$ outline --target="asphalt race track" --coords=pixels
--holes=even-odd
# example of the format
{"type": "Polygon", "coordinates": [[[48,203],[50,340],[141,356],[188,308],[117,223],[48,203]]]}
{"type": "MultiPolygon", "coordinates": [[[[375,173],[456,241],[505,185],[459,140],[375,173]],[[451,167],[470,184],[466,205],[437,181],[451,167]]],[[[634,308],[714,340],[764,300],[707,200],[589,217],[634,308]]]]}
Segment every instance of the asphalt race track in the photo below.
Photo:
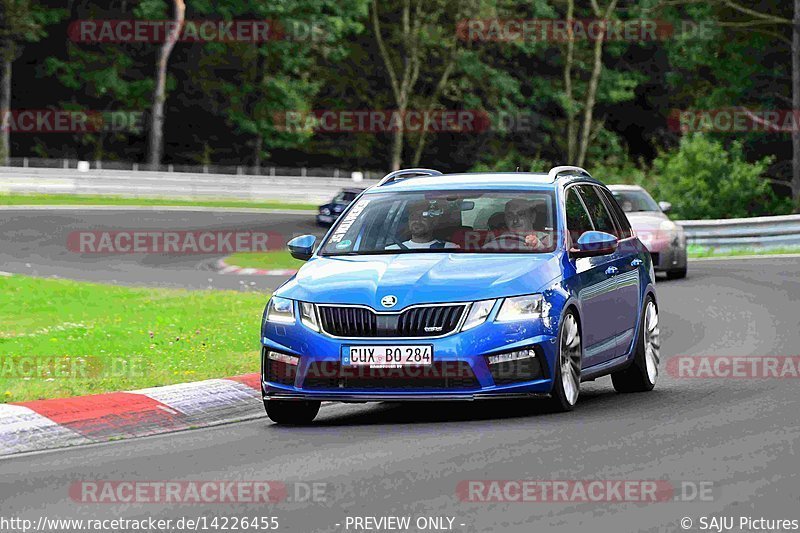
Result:
{"type": "MultiPolygon", "coordinates": [[[[616,395],[608,377],[584,385],[577,410],[566,415],[547,414],[537,402],[494,402],[451,404],[381,404],[324,406],[314,426],[303,428],[278,427],[263,419],[173,434],[0,459],[0,515],[27,518],[83,518],[278,517],[281,531],[356,531],[345,526],[347,516],[453,517],[453,531],[475,532],[682,531],[681,520],[690,517],[697,532],[701,516],[800,519],[800,463],[797,445],[800,434],[800,401],[796,379],[685,379],[665,373],[665,360],[656,390],[636,395],[616,395]],[[199,480],[209,481],[276,480],[288,484],[288,501],[274,504],[80,504],[69,496],[74,482],[100,480],[132,481],[199,480]],[[667,502],[584,502],[473,503],[461,501],[455,493],[460,480],[666,480],[679,489],[667,502]],[[324,498],[297,498],[297,484],[324,483],[324,498]]],[[[687,280],[658,282],[663,360],[678,356],[797,356],[800,341],[800,266],[798,258],[764,259],[693,262],[687,280]]],[[[4,242],[0,257],[3,269],[25,273],[24,262],[41,275],[58,272],[63,276],[126,283],[153,282],[194,287],[187,273],[198,266],[198,258],[84,258],[64,251],[62,234],[84,224],[129,227],[150,223],[181,224],[188,227],[256,225],[298,229],[297,218],[275,222],[262,215],[176,214],[125,212],[126,221],[113,214],[76,212],[36,214],[3,211],[0,216],[4,242]]]]}
{"type": "Polygon", "coordinates": [[[214,262],[227,254],[202,254],[78,253],[68,248],[68,237],[74,232],[97,231],[260,231],[277,233],[288,238],[298,234],[309,233],[321,235],[324,230],[315,225],[312,213],[258,213],[234,210],[150,209],[102,209],[81,207],[65,209],[0,209],[0,271],[39,276],[59,276],[72,279],[120,284],[149,285],[195,289],[208,288],[250,290],[275,289],[286,277],[260,276],[220,275],[213,269],[214,262]]]}

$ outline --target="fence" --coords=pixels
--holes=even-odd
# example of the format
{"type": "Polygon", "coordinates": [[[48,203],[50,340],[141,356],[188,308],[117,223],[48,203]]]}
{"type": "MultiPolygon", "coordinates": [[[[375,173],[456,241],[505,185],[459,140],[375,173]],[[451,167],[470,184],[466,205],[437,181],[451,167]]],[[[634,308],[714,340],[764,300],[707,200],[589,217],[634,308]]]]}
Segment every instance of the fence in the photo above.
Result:
{"type": "Polygon", "coordinates": [[[684,220],[676,222],[683,226],[686,232],[689,244],[716,249],[764,249],[800,246],[800,215],[777,216],[713,220],[684,220]]]}

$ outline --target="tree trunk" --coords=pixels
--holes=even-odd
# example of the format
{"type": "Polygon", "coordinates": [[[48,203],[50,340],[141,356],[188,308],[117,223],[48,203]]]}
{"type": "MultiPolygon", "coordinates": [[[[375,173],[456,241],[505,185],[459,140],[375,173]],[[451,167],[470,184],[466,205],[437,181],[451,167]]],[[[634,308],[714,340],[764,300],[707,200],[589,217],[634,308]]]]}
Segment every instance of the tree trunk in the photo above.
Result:
{"type": "MultiPolygon", "coordinates": [[[[391,154],[391,170],[393,171],[401,169],[402,159],[403,140],[404,134],[403,129],[401,125],[394,133],[392,141],[391,154]]],[[[402,117],[405,112],[404,110],[400,111],[402,117]]]]}
{"type": "Polygon", "coordinates": [[[793,95],[792,100],[793,104],[794,124],[792,135],[793,158],[792,175],[792,193],[796,211],[800,212],[800,0],[794,0],[794,7],[793,31],[792,50],[792,88],[793,95]]]}
{"type": "Polygon", "coordinates": [[[256,137],[253,155],[253,173],[257,175],[261,174],[261,156],[263,145],[263,135],[259,132],[256,137]]]}
{"type": "Polygon", "coordinates": [[[8,167],[10,155],[10,137],[9,124],[11,100],[12,64],[13,45],[10,41],[6,41],[2,48],[2,79],[0,82],[0,113],[2,113],[2,118],[0,126],[0,165],[8,167]]]}
{"type": "Polygon", "coordinates": [[[162,161],[164,117],[164,106],[166,98],[166,81],[168,60],[181,32],[185,16],[185,5],[184,0],[174,0],[175,16],[174,20],[175,28],[167,37],[159,52],[151,113],[152,117],[149,141],[149,152],[148,161],[151,169],[156,170],[162,161]]]}
{"type": "Polygon", "coordinates": [[[565,163],[572,165],[576,158],[577,134],[576,105],[573,97],[572,80],[572,70],[574,58],[574,39],[572,22],[574,15],[574,0],[569,0],[567,6],[567,11],[566,16],[568,33],[567,48],[565,57],[563,77],[564,77],[565,94],[567,126],[566,130],[567,142],[567,151],[565,163]]]}

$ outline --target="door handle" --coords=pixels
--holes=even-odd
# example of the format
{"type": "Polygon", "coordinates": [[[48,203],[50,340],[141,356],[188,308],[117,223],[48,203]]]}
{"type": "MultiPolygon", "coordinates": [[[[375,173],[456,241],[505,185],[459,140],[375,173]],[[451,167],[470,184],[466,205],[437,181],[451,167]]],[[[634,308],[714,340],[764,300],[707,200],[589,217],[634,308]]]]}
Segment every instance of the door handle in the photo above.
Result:
{"type": "Polygon", "coordinates": [[[643,262],[641,259],[637,258],[631,262],[631,266],[636,267],[637,267],[643,264],[643,262]]]}
{"type": "Polygon", "coordinates": [[[611,276],[616,275],[618,272],[618,268],[613,266],[609,266],[605,271],[606,275],[611,276]]]}

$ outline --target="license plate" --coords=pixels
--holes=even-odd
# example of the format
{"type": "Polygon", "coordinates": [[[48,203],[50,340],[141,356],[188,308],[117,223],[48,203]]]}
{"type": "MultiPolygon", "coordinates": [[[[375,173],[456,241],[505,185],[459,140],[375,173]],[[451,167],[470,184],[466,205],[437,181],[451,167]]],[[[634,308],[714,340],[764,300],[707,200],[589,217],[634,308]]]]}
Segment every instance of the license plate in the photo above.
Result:
{"type": "Polygon", "coordinates": [[[383,345],[381,346],[344,346],[342,353],[342,365],[348,366],[395,367],[408,366],[424,366],[433,364],[433,351],[431,345],[383,345]]]}

